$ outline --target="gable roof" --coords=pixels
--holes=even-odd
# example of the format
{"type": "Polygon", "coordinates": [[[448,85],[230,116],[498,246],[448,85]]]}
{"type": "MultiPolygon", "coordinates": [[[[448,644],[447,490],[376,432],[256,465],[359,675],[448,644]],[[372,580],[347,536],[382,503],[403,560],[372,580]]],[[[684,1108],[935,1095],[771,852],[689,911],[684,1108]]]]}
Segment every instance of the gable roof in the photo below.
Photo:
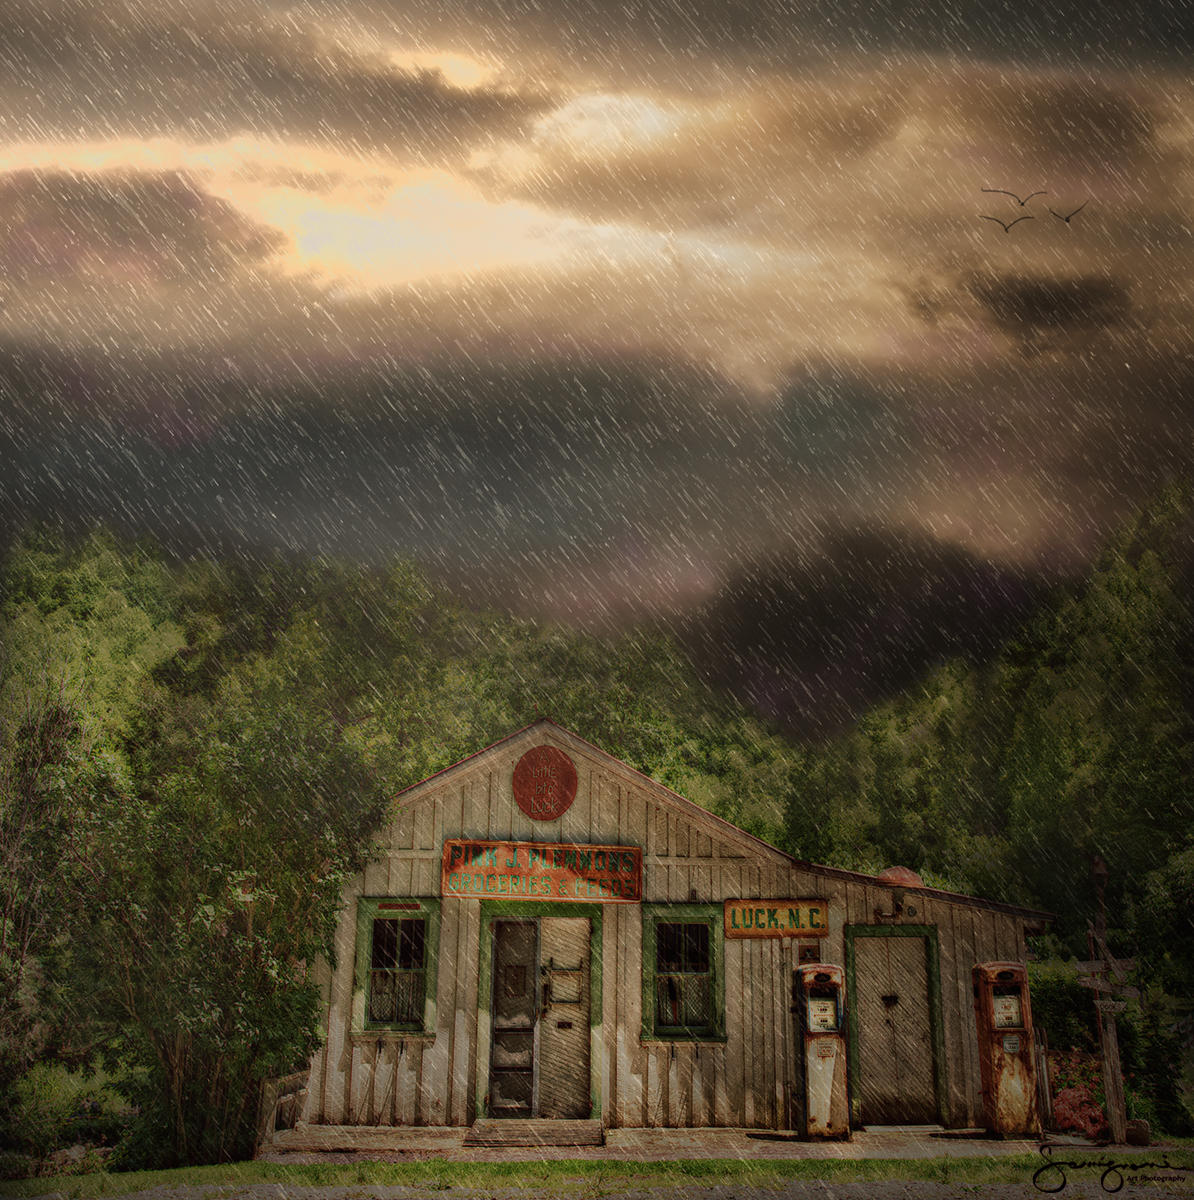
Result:
{"type": "MultiPolygon", "coordinates": [[[[693,802],[547,717],[542,717],[480,750],[401,790],[391,798],[402,808],[422,798],[450,776],[467,769],[481,766],[487,759],[499,757],[511,744],[538,729],[546,729],[561,740],[607,764],[611,770],[635,777],[643,789],[665,804],[677,809],[690,818],[712,826],[730,840],[745,843],[749,848],[786,866],[806,872],[846,881],[887,888],[893,885],[870,874],[814,863],[799,859],[693,802]]],[[[920,885],[916,890],[946,901],[980,907],[1040,921],[1053,921],[1054,913],[920,885]]]]}

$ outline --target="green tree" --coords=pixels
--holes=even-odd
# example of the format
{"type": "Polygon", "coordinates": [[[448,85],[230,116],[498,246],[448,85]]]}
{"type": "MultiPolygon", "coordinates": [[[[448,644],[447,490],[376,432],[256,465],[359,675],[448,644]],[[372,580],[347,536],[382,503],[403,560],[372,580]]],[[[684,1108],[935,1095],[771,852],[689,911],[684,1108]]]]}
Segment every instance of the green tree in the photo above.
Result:
{"type": "Polygon", "coordinates": [[[1076,934],[1094,907],[1090,868],[1095,853],[1112,869],[1108,889],[1112,923],[1122,925],[1127,890],[1163,863],[1194,818],[1188,784],[1194,729],[1187,703],[1191,619],[1172,578],[1170,543],[1178,512],[1166,499],[1125,528],[1101,555],[1084,587],[1042,617],[1030,635],[1036,651],[1024,668],[1001,784],[1007,806],[1010,859],[1019,866],[1019,891],[1066,915],[1069,929],[1076,934]]]}

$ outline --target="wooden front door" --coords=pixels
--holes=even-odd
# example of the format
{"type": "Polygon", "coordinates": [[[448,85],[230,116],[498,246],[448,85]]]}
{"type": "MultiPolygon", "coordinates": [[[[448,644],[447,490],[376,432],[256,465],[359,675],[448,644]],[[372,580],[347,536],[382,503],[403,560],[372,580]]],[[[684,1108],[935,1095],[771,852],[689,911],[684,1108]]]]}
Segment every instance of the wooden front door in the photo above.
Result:
{"type": "Polygon", "coordinates": [[[531,920],[502,920],[495,922],[492,991],[492,1034],[489,1111],[493,1117],[578,1119],[590,1116],[590,921],[586,918],[543,918],[531,920]]]}
{"type": "Polygon", "coordinates": [[[858,1052],[857,1074],[852,1084],[860,1100],[862,1124],[932,1124],[938,1120],[935,1090],[934,1042],[929,991],[928,946],[925,937],[857,936],[854,941],[856,998],[853,1019],[857,1022],[858,1052]]]}
{"type": "Polygon", "coordinates": [[[587,918],[542,918],[540,936],[540,967],[542,984],[538,1082],[538,1115],[545,1118],[576,1119],[589,1118],[591,1110],[590,1075],[590,924],[587,918]]]}
{"type": "Polygon", "coordinates": [[[497,921],[494,928],[492,997],[493,1013],[489,1109],[494,1117],[530,1117],[534,1115],[534,1076],[536,1029],[538,1014],[538,927],[537,921],[497,921]]]}

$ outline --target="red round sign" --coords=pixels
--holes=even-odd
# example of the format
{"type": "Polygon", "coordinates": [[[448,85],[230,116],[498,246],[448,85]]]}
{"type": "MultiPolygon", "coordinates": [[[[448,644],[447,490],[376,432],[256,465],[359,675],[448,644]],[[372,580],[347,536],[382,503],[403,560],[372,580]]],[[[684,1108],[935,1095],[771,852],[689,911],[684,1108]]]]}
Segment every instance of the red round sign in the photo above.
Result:
{"type": "Polygon", "coordinates": [[[518,761],[513,770],[513,788],[515,800],[520,810],[535,820],[546,821],[558,819],[572,804],[576,794],[578,778],[574,763],[566,754],[553,746],[543,745],[527,751],[518,761]]]}

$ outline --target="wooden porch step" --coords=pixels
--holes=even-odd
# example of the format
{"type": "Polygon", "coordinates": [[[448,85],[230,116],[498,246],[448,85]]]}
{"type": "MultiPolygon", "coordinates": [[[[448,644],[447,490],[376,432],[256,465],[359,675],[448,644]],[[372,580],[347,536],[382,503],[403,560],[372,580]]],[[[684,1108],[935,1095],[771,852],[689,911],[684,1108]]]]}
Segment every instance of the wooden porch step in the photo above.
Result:
{"type": "Polygon", "coordinates": [[[604,1131],[600,1120],[511,1119],[482,1119],[474,1123],[465,1136],[464,1143],[465,1147],[543,1147],[604,1146],[604,1131]]]}

